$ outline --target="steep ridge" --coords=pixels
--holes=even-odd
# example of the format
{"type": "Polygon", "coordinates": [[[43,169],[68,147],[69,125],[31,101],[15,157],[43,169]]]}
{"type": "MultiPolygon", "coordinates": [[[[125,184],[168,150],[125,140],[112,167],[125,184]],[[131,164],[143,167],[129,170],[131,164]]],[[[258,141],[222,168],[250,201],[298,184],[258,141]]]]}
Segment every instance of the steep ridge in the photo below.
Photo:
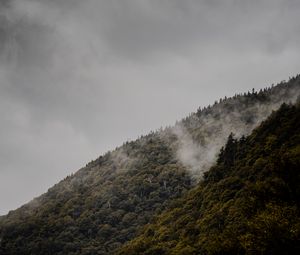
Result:
{"type": "Polygon", "coordinates": [[[157,217],[154,223],[147,225],[139,236],[120,249],[118,254],[221,254],[299,254],[300,250],[300,101],[297,106],[288,105],[284,104],[277,112],[273,114],[246,138],[236,139],[230,134],[225,147],[220,152],[217,164],[204,174],[204,178],[197,187],[190,191],[171,205],[170,208],[157,217]]]}
{"type": "Polygon", "coordinates": [[[141,137],[135,141],[127,142],[113,151],[101,156],[51,188],[46,193],[4,217],[0,218],[0,254],[110,254],[123,244],[135,237],[138,230],[152,219],[169,205],[171,201],[180,197],[195,185],[202,177],[203,173],[215,162],[217,153],[225,142],[230,132],[234,132],[237,136],[246,135],[273,111],[277,109],[284,102],[295,102],[300,92],[300,77],[296,76],[288,81],[258,92],[247,93],[224,99],[213,105],[197,111],[181,121],[176,123],[174,127],[168,127],[141,137]]]}

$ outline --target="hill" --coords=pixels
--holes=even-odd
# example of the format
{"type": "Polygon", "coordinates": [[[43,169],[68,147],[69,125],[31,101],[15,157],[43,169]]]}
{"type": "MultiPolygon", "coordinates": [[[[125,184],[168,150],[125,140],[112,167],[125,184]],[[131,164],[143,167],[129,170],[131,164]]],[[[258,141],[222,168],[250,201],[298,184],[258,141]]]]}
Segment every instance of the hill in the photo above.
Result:
{"type": "Polygon", "coordinates": [[[157,217],[154,223],[147,225],[139,236],[120,249],[118,254],[221,254],[299,254],[300,249],[300,103],[296,106],[284,104],[277,112],[273,114],[247,137],[236,139],[230,134],[225,147],[220,152],[217,164],[204,174],[204,178],[197,187],[190,191],[171,205],[170,208],[157,217]]]}
{"type": "Polygon", "coordinates": [[[50,189],[46,193],[0,219],[0,254],[110,254],[128,241],[134,238],[142,227],[169,206],[171,202],[181,197],[201,180],[205,171],[216,161],[216,155],[231,132],[235,133],[238,137],[249,134],[256,126],[284,102],[294,102],[300,93],[300,77],[296,76],[288,81],[258,92],[254,91],[221,100],[213,105],[197,111],[173,126],[153,132],[134,141],[124,143],[123,145],[91,162],[71,176],[67,177],[50,189]]]}

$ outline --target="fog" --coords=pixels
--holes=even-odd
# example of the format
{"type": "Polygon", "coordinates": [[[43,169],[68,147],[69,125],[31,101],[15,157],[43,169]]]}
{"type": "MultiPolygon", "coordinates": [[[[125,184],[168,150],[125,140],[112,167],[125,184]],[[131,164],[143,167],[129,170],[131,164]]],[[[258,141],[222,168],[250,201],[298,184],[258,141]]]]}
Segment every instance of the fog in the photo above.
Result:
{"type": "Polygon", "coordinates": [[[227,140],[230,134],[234,135],[235,139],[239,139],[243,136],[247,136],[265,120],[284,103],[293,104],[299,99],[300,93],[300,87],[299,82],[300,78],[299,76],[293,84],[286,88],[269,88],[268,92],[264,92],[267,99],[260,101],[258,96],[238,96],[224,100],[204,110],[199,109],[198,113],[193,113],[186,119],[177,123],[170,131],[175,134],[178,140],[178,144],[175,151],[176,157],[186,168],[190,172],[191,178],[197,182],[202,179],[204,172],[208,171],[211,166],[215,163],[221,148],[225,146],[227,140]],[[193,134],[195,130],[198,135],[193,134]]]}

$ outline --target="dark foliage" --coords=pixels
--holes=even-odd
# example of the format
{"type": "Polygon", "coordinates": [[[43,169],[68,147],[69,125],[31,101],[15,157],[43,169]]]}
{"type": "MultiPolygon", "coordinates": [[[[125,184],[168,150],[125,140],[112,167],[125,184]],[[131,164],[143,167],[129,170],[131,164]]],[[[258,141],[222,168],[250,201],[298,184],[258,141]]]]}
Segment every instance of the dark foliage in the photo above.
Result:
{"type": "Polygon", "coordinates": [[[105,254],[118,247],[123,243],[135,236],[137,228],[148,222],[157,213],[164,209],[168,201],[181,195],[191,185],[190,178],[187,173],[179,163],[174,160],[170,151],[159,137],[153,134],[140,141],[125,144],[122,148],[107,154],[93,162],[73,176],[69,177],[49,190],[46,194],[20,209],[10,213],[5,221],[5,227],[1,227],[1,254],[105,254]]]}
{"type": "Polygon", "coordinates": [[[272,114],[267,121],[263,122],[250,136],[237,140],[230,134],[225,148],[221,150],[217,164],[204,174],[204,178],[197,187],[188,192],[184,197],[177,200],[152,223],[147,225],[139,236],[120,249],[118,254],[234,254],[300,254],[300,105],[294,106],[284,104],[277,112],[272,114]]]}

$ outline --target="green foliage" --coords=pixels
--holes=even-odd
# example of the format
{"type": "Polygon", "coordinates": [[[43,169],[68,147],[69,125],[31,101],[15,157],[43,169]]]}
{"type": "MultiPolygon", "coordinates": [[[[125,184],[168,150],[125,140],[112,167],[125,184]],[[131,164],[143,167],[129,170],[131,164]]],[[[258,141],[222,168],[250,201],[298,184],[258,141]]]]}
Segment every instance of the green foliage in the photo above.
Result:
{"type": "Polygon", "coordinates": [[[230,134],[227,144],[221,151],[217,165],[213,167],[204,175],[204,179],[199,185],[177,200],[152,223],[146,226],[140,235],[119,249],[117,254],[154,254],[153,250],[161,249],[157,254],[299,254],[300,250],[300,129],[300,106],[281,105],[283,106],[249,136],[240,140],[235,139],[230,134]]]}
{"type": "Polygon", "coordinates": [[[109,153],[89,164],[74,175],[67,178],[49,190],[46,194],[17,210],[9,213],[0,226],[1,242],[1,254],[107,254],[135,236],[138,229],[152,219],[154,215],[167,207],[168,201],[178,197],[188,189],[190,189],[191,183],[190,177],[181,164],[175,160],[171,151],[157,134],[152,134],[135,142],[127,143],[115,151],[109,153]]]}

